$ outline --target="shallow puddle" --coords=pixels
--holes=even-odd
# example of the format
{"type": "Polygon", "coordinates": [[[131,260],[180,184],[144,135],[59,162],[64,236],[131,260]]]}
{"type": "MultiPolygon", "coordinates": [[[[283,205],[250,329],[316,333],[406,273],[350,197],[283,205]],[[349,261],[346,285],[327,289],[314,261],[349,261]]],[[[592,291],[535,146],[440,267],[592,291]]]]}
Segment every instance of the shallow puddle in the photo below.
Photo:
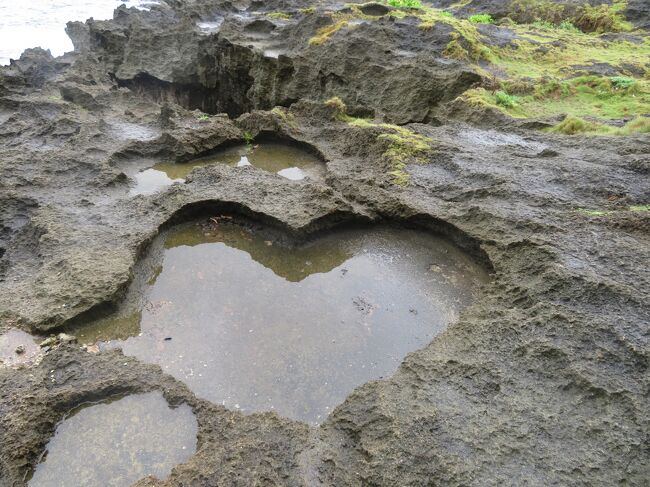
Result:
{"type": "Polygon", "coordinates": [[[23,331],[16,329],[11,329],[0,335],[0,364],[11,367],[15,367],[32,364],[38,361],[42,356],[41,349],[32,335],[23,331]]]}
{"type": "Polygon", "coordinates": [[[219,32],[221,25],[223,24],[224,18],[220,17],[210,21],[200,21],[196,23],[197,26],[203,34],[211,34],[219,32]]]}
{"type": "Polygon", "coordinates": [[[162,366],[164,370],[188,384],[197,395],[232,408],[253,411],[275,410],[286,416],[317,424],[356,387],[366,381],[391,375],[407,353],[421,347],[446,328],[474,298],[480,284],[489,280],[486,272],[463,253],[444,240],[422,232],[402,228],[380,227],[340,230],[296,248],[288,248],[281,237],[266,230],[255,231],[223,219],[199,225],[191,224],[172,229],[158,238],[149,257],[140,266],[142,274],[132,287],[120,315],[74,331],[83,343],[118,338],[125,353],[162,366]]]}
{"type": "Polygon", "coordinates": [[[59,424],[54,435],[48,444],[46,457],[37,467],[28,485],[32,487],[59,487],[64,486],[87,487],[127,487],[136,481],[149,475],[164,479],[169,476],[173,467],[188,460],[196,450],[198,425],[190,407],[184,404],[172,410],[159,391],[145,394],[131,395],[118,400],[78,408],[59,424]]]}
{"type": "Polygon", "coordinates": [[[160,131],[152,128],[145,125],[117,120],[108,120],[106,123],[108,130],[114,137],[124,140],[150,141],[160,136],[160,131]]]}
{"type": "Polygon", "coordinates": [[[134,175],[135,185],[131,190],[131,194],[152,194],[176,182],[182,182],[194,168],[214,164],[225,164],[235,167],[253,166],[279,175],[292,180],[301,180],[306,178],[315,179],[321,178],[325,171],[323,162],[314,155],[294,146],[277,143],[264,143],[254,146],[239,145],[224,149],[212,155],[184,163],[161,162],[134,175]]]}

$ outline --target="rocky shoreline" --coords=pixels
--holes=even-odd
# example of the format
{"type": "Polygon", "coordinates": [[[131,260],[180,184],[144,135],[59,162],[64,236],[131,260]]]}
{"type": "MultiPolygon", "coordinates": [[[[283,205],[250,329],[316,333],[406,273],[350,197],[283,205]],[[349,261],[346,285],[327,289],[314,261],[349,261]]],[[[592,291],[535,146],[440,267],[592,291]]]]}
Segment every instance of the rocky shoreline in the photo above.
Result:
{"type": "MultiPolygon", "coordinates": [[[[144,479],[136,485],[645,485],[650,475],[648,376],[650,305],[650,210],[650,140],[647,134],[593,137],[558,135],[537,130],[555,123],[551,118],[514,119],[492,109],[459,104],[458,97],[487,79],[476,64],[443,56],[453,31],[444,23],[423,31],[413,17],[391,18],[384,4],[358,6],[361,22],[320,44],[309,41],[332,21],[326,10],[347,16],[351,7],[294,0],[244,3],[168,0],[146,12],[119,7],[113,20],[68,24],[77,51],[56,59],[35,48],[0,73],[0,333],[14,327],[47,335],[107,312],[125,295],[134,266],[162,227],[201,216],[240,215],[280,229],[297,240],[353,221],[401,221],[445,235],[493,271],[493,281],[458,321],[424,348],[408,355],[393,377],[361,386],[317,428],[270,413],[245,415],[196,398],[187,387],[159,370],[116,351],[90,353],[73,342],[52,348],[37,365],[18,369],[0,366],[0,486],[24,486],[57,422],[75,405],[116,395],[161,390],[170,404],[189,403],[199,420],[198,450],[189,462],[175,468],[169,480],[144,479]],[[185,181],[153,195],[130,196],[128,173],[148,159],[187,161],[243,139],[247,135],[299,144],[322,156],[328,169],[324,181],[290,181],[263,171],[217,165],[195,169],[185,181]],[[268,13],[292,12],[289,18],[268,13]]],[[[484,36],[496,45],[504,39],[502,29],[487,27],[484,36]]]]}

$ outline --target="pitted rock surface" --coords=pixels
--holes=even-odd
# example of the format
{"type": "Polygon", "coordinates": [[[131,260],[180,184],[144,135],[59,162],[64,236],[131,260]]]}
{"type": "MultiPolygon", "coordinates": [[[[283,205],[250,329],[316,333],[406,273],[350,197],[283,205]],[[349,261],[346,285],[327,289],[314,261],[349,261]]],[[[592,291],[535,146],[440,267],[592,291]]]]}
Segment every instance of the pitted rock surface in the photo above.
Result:
{"type": "MultiPolygon", "coordinates": [[[[15,326],[41,334],[103,314],[119,301],[131,279],[133,267],[161,227],[199,215],[240,214],[280,228],[297,238],[355,220],[403,220],[444,234],[493,270],[494,280],[450,328],[424,348],[408,355],[394,376],[360,386],[317,428],[268,413],[244,415],[196,398],[187,387],[159,370],[115,351],[90,353],[71,343],[50,350],[39,365],[16,370],[0,366],[0,487],[23,485],[57,423],[68,410],[84,402],[122,394],[161,390],[171,405],[187,402],[198,416],[198,452],[166,480],[142,479],[137,486],[294,485],[422,486],[427,485],[646,485],[650,474],[649,434],[650,212],[629,212],[622,209],[650,202],[650,145],[647,135],[573,139],[484,119],[491,129],[440,119],[458,94],[481,78],[473,67],[441,56],[450,34],[442,28],[422,33],[407,20],[366,23],[332,38],[325,50],[307,42],[326,21],[319,9],[344,7],[319,2],[315,15],[299,13],[313,4],[302,1],[258,2],[242,7],[226,2],[167,0],[147,13],[119,7],[113,20],[68,25],[78,51],[56,59],[41,50],[28,50],[18,62],[0,70],[0,332],[15,326]],[[263,171],[215,165],[194,170],[185,182],[152,195],[130,196],[127,172],[155,160],[186,161],[243,138],[245,133],[304,144],[323,157],[328,168],[325,182],[291,181],[263,171]],[[387,175],[386,144],[378,129],[350,126],[323,102],[334,95],[348,100],[349,112],[401,124],[433,141],[426,164],[408,164],[409,185],[397,187],[387,175]],[[260,20],[254,11],[296,11],[293,20],[260,20]],[[196,22],[224,19],[217,32],[203,33],[196,22]],[[611,210],[606,216],[579,211],[605,205],[611,210]],[[270,48],[282,51],[276,58],[263,55],[270,48]],[[218,115],[204,119],[195,109],[218,115]]],[[[466,113],[460,117],[471,123],[477,114],[466,113]]]]}

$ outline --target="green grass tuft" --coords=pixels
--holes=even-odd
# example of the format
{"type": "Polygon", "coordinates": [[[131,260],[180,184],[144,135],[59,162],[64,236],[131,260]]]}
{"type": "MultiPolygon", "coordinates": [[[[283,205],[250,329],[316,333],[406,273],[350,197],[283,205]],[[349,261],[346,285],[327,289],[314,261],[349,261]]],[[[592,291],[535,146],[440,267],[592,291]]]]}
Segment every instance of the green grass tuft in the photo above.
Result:
{"type": "Polygon", "coordinates": [[[491,24],[495,23],[493,17],[489,14],[476,14],[469,17],[468,18],[469,21],[473,23],[480,24],[491,24]]]}
{"type": "Polygon", "coordinates": [[[423,164],[429,162],[426,156],[431,151],[431,140],[426,137],[401,126],[383,123],[376,123],[367,119],[353,117],[346,114],[346,107],[343,101],[338,97],[333,97],[325,102],[326,105],[335,109],[337,120],[345,123],[354,128],[380,130],[377,140],[388,141],[388,146],[383,155],[390,165],[390,169],[386,174],[391,177],[393,184],[403,186],[409,183],[409,176],[406,170],[407,164],[413,162],[423,164]]]}
{"type": "Polygon", "coordinates": [[[562,30],[575,33],[581,32],[572,22],[568,20],[565,20],[561,22],[560,23],[557,27],[562,30]]]}
{"type": "Polygon", "coordinates": [[[552,22],[545,20],[535,20],[531,25],[539,29],[554,29],[556,26],[552,22]]]}
{"type": "Polygon", "coordinates": [[[334,109],[336,118],[342,121],[347,121],[348,116],[346,114],[347,110],[347,106],[340,97],[335,96],[323,102],[325,105],[333,109],[334,109]]]}
{"type": "Polygon", "coordinates": [[[627,123],[622,127],[614,127],[609,125],[586,121],[580,117],[568,116],[561,122],[548,130],[549,132],[570,135],[584,134],[585,135],[629,135],[650,133],[650,118],[644,117],[639,117],[627,123]]]}
{"type": "MultiPolygon", "coordinates": [[[[351,27],[351,21],[360,20],[375,21],[383,17],[364,14],[358,4],[346,4],[346,12],[325,12],[331,18],[332,23],[319,29],[314,36],[309,39],[309,45],[319,45],[323,44],[331,38],[334,34],[343,29],[351,27]]],[[[415,2],[420,5],[419,0],[402,0],[408,3],[415,2]]],[[[408,15],[407,10],[403,10],[404,14],[408,15]]],[[[417,7],[409,7],[414,9],[417,7]]]]}
{"type": "Polygon", "coordinates": [[[387,4],[393,7],[400,8],[422,9],[422,3],[418,0],[387,0],[387,4]]]}
{"type": "MultiPolygon", "coordinates": [[[[603,119],[626,119],[650,113],[650,81],[621,76],[610,77],[596,76],[579,76],[563,80],[549,76],[536,79],[532,76],[528,78],[517,77],[497,82],[502,92],[511,95],[517,95],[512,105],[502,94],[496,95],[483,88],[475,88],[467,91],[462,98],[482,101],[482,105],[491,105],[513,117],[524,118],[553,116],[564,113],[577,117],[593,117],[603,119]]],[[[642,118],[636,125],[645,123],[642,118]]]]}
{"type": "Polygon", "coordinates": [[[386,140],[390,142],[388,149],[383,154],[390,162],[393,169],[388,174],[393,177],[393,182],[398,185],[406,185],[409,181],[409,176],[405,169],[409,162],[415,162],[424,163],[428,162],[425,157],[427,153],[431,150],[431,144],[429,139],[423,136],[405,128],[388,124],[381,124],[378,126],[390,132],[378,135],[378,140],[386,140]]]}
{"type": "Polygon", "coordinates": [[[294,115],[285,109],[280,107],[275,107],[270,111],[279,118],[285,123],[289,126],[294,129],[298,128],[298,126],[294,115]]]}
{"type": "Polygon", "coordinates": [[[621,89],[626,90],[631,88],[635,86],[637,82],[632,78],[620,76],[615,76],[609,78],[613,87],[617,89],[621,89]]]}
{"type": "Polygon", "coordinates": [[[496,104],[502,106],[506,108],[513,108],[516,104],[516,97],[513,96],[503,91],[496,91],[495,96],[496,104]]]}
{"type": "Polygon", "coordinates": [[[583,32],[575,26],[570,20],[564,20],[558,23],[555,23],[548,20],[538,19],[531,23],[532,26],[539,29],[543,29],[547,30],[558,29],[569,32],[578,33],[583,32]]]}
{"type": "Polygon", "coordinates": [[[598,132],[602,130],[601,125],[589,122],[588,122],[581,118],[573,116],[568,116],[561,122],[555,126],[549,129],[549,132],[555,133],[559,133],[567,135],[573,135],[583,133],[598,132]]]}

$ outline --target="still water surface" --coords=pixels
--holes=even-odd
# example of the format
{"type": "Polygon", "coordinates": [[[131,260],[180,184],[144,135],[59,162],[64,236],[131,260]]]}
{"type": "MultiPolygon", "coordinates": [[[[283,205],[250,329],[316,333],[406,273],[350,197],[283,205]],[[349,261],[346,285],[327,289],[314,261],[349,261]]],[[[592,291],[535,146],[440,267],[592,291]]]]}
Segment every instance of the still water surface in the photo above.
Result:
{"type": "Polygon", "coordinates": [[[184,163],[160,162],[138,173],[134,177],[135,184],[131,190],[131,194],[152,194],[176,182],[182,183],[194,168],[215,164],[224,164],[235,167],[243,167],[250,166],[274,173],[291,180],[316,179],[323,177],[325,170],[324,163],[314,155],[294,146],[278,143],[267,142],[253,146],[239,145],[223,149],[212,155],[184,163]]]}
{"type": "Polygon", "coordinates": [[[159,391],[145,394],[131,395],[118,400],[79,408],[57,426],[55,433],[48,444],[46,458],[37,466],[28,487],[127,487],[136,481],[149,475],[164,479],[170,474],[173,467],[188,460],[196,450],[198,425],[190,407],[184,404],[174,409],[170,407],[159,391]]]}
{"type": "Polygon", "coordinates": [[[36,341],[35,337],[21,330],[15,329],[10,329],[0,335],[0,365],[12,367],[17,367],[25,365],[29,365],[39,360],[42,356],[41,348],[36,341]]]}
{"type": "Polygon", "coordinates": [[[159,261],[149,263],[149,273],[140,286],[133,285],[127,303],[117,316],[74,331],[82,342],[116,340],[126,354],[161,365],[164,370],[183,381],[200,397],[246,412],[272,410],[289,417],[319,424],[357,385],[392,374],[407,353],[423,346],[458,317],[458,313],[474,299],[480,284],[488,280],[486,272],[466,255],[442,239],[423,232],[401,228],[379,227],[340,230],[299,247],[290,247],[268,235],[222,220],[219,224],[187,225],[172,229],[160,237],[159,261]]]}

